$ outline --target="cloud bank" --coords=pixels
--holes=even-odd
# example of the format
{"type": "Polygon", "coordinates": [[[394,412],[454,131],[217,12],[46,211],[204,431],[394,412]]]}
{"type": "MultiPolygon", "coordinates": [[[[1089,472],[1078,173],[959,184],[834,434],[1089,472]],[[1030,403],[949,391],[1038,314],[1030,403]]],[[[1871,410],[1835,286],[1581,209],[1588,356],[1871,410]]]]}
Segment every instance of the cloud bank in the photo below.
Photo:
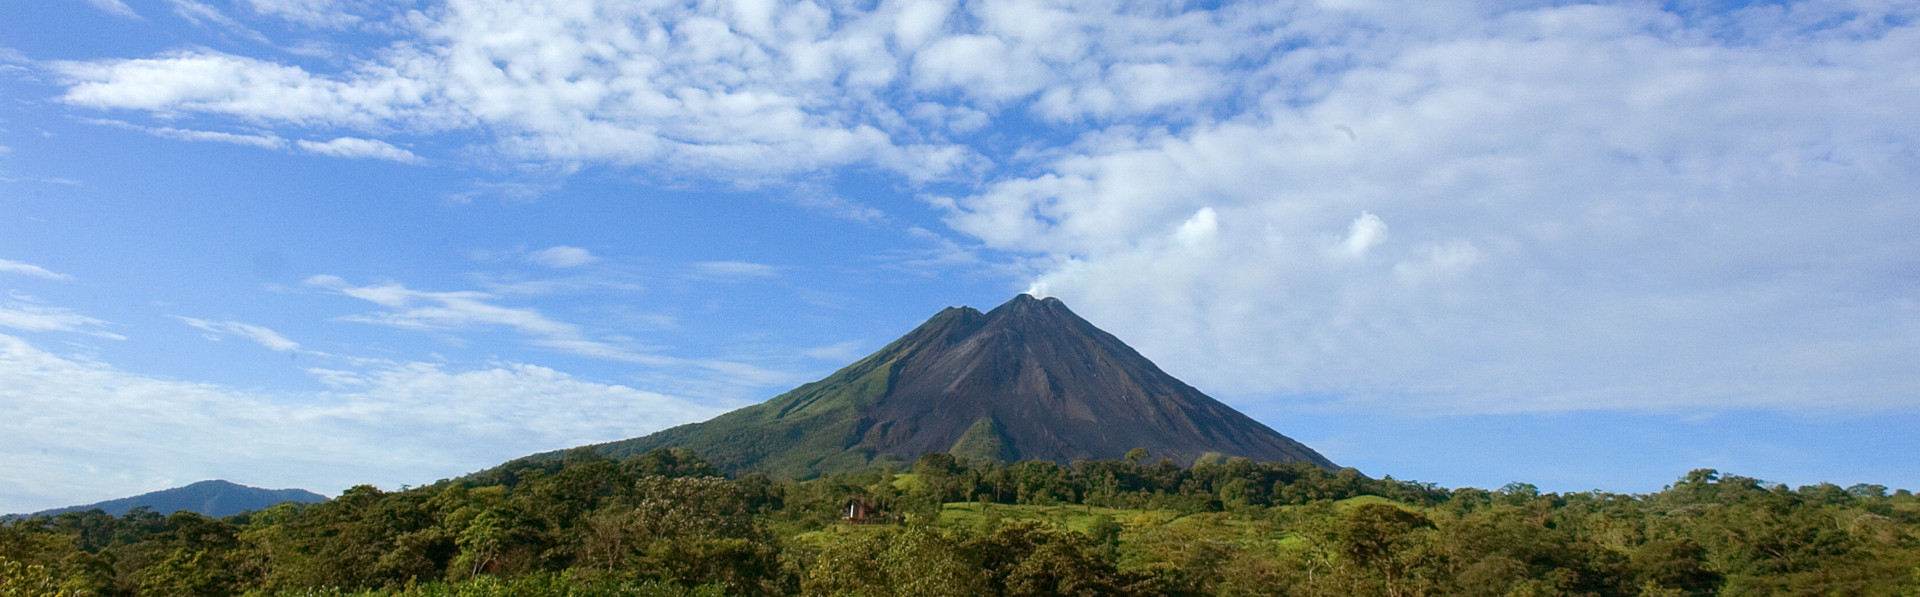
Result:
{"type": "MultiPolygon", "coordinates": [[[[1911,3],[1803,1],[1706,10],[1645,4],[1228,2],[1213,8],[1045,0],[892,0],[856,5],[808,1],[580,2],[449,0],[405,21],[406,39],[329,72],[196,47],[150,57],[53,64],[72,107],[339,138],[341,153],[410,161],[407,140],[455,135],[487,155],[514,161],[627,167],[720,184],[808,179],[824,172],[877,172],[910,185],[975,245],[1019,263],[1037,290],[1062,298],[1198,386],[1232,396],[1277,396],[1426,412],[1771,408],[1920,408],[1920,286],[1920,157],[1920,8],[1911,3]]],[[[483,315],[546,342],[594,342],[520,310],[487,308],[482,296],[392,293],[383,323],[431,326],[483,315]]],[[[373,18],[373,8],[345,2],[255,2],[258,15],[345,27],[373,18]]],[[[327,286],[373,296],[381,288],[327,286]]]]}
{"type": "Polygon", "coordinates": [[[1580,6],[1519,11],[1395,50],[1372,63],[1321,80],[1309,101],[1278,88],[1242,117],[1167,134],[1079,145],[1034,175],[1010,178],[948,203],[949,223],[997,248],[1051,256],[1037,284],[1138,344],[1170,369],[1220,391],[1401,405],[1431,412],[1498,412],[1584,409],[1915,408],[1920,374],[1897,363],[1920,359],[1915,266],[1920,123],[1894,114],[1919,107],[1912,75],[1920,34],[1870,13],[1852,15],[1817,4],[1794,4],[1790,13],[1759,6],[1734,16],[1739,23],[1696,23],[1645,7],[1580,6]]]}

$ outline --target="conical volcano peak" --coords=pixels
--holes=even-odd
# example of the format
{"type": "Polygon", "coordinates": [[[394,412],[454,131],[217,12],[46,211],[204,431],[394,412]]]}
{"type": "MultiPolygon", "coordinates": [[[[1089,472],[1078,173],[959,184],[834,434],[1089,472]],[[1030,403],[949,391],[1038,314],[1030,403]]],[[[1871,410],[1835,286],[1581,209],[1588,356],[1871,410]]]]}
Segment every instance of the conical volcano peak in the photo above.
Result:
{"type": "Polygon", "coordinates": [[[1062,333],[1090,333],[1097,335],[1105,334],[1072,311],[1059,298],[1038,298],[1033,295],[1023,293],[985,313],[984,326],[1018,329],[1031,333],[1040,332],[1048,335],[1062,333]]]}
{"type": "Polygon", "coordinates": [[[784,476],[807,477],[830,471],[860,469],[878,462],[911,462],[927,452],[946,452],[1010,460],[1072,461],[1119,458],[1136,447],[1187,464],[1209,452],[1264,461],[1302,461],[1329,468],[1334,465],[1319,454],[1168,375],[1121,340],[1075,315],[1060,299],[1021,294],[985,313],[969,307],[947,307],[889,345],[821,380],[804,385],[767,402],[648,436],[595,447],[606,454],[623,457],[662,447],[691,447],[724,471],[759,471],[784,476]]]}
{"type": "Polygon", "coordinates": [[[1062,314],[1073,315],[1058,298],[1049,297],[1042,298],[1029,293],[1021,293],[987,313],[989,314],[1018,315],[1028,316],[1040,314],[1062,314]]]}

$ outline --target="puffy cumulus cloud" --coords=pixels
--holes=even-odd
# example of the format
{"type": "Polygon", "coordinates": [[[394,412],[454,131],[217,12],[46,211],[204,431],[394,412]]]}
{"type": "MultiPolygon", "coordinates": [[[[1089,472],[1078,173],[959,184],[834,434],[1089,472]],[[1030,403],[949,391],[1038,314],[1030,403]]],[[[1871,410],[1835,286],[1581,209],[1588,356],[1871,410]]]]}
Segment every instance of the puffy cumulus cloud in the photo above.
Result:
{"type": "MultiPolygon", "coordinates": [[[[661,2],[510,0],[452,0],[404,18],[388,19],[375,7],[345,0],[246,0],[254,12],[323,27],[342,27],[380,17],[404,40],[356,58],[339,72],[320,72],[262,59],[193,48],[153,57],[57,63],[68,104],[106,110],[138,110],[164,118],[198,114],[276,125],[363,131],[362,136],[477,130],[491,137],[492,154],[530,160],[628,165],[751,180],[843,166],[879,167],[918,180],[969,175],[989,166],[1005,149],[964,143],[1005,113],[1064,127],[1078,123],[1192,122],[1213,119],[1280,75],[1246,70],[1274,60],[1274,49],[1298,44],[1297,8],[1251,3],[1180,12],[1150,5],[1022,0],[891,0],[861,5],[800,0],[661,2]]],[[[1312,69],[1343,57],[1293,53],[1286,69],[1312,69]]]]}
{"type": "Polygon", "coordinates": [[[556,268],[570,268],[590,264],[600,259],[584,248],[567,246],[557,246],[530,253],[527,258],[536,263],[556,268]]]}
{"type": "MultiPolygon", "coordinates": [[[[140,110],[166,116],[195,112],[291,126],[432,132],[480,126],[497,132],[496,147],[509,156],[536,160],[698,168],[737,173],[782,173],[850,163],[875,163],[918,176],[942,175],[970,159],[965,151],[938,143],[898,142],[867,115],[859,93],[844,97],[835,84],[869,54],[860,40],[828,40],[828,12],[814,4],[768,5],[765,14],[723,5],[609,2],[559,4],[535,1],[468,1],[447,3],[419,22],[416,39],[336,75],[316,74],[297,67],[203,50],[187,50],[152,58],[60,63],[53,68],[67,81],[66,103],[94,108],[140,110]]],[[[293,15],[320,3],[257,2],[257,7],[293,15]]]]}
{"type": "Polygon", "coordinates": [[[286,338],[273,330],[264,327],[236,321],[213,321],[181,316],[174,317],[188,325],[206,332],[209,339],[216,341],[228,336],[236,336],[255,342],[268,349],[280,352],[287,352],[299,350],[299,344],[286,338]]]}
{"type": "Polygon", "coordinates": [[[1363,212],[1352,223],[1345,238],[1340,242],[1340,250],[1350,256],[1357,257],[1363,256],[1372,248],[1386,241],[1389,227],[1378,217],[1370,213],[1363,212]]]}
{"type": "Polygon", "coordinates": [[[534,452],[630,437],[716,414],[716,410],[675,397],[581,379],[553,369],[515,362],[458,370],[422,363],[403,363],[362,371],[319,370],[315,375],[336,389],[309,393],[262,394],[218,386],[152,378],[85,359],[50,353],[12,336],[0,337],[0,407],[13,415],[0,420],[0,512],[25,512],[150,491],[218,477],[266,487],[301,487],[329,494],[368,481],[390,487],[456,476],[534,452]]]}
{"type": "Polygon", "coordinates": [[[1037,255],[1035,289],[1062,299],[1198,386],[1229,396],[1304,396],[1402,412],[1497,412],[1593,409],[1918,408],[1920,345],[1919,227],[1920,122],[1904,115],[1920,108],[1920,32],[1911,7],[1877,9],[1810,2],[1752,7],[1709,18],[1663,12],[1649,5],[1548,7],[1429,22],[1353,12],[1365,34],[1352,38],[1307,38],[1294,52],[1347,56],[1349,67],[1264,91],[1243,115],[1177,130],[1111,130],[1047,158],[1034,174],[1000,179],[971,194],[944,200],[950,224],[994,248],[1037,255]]]}

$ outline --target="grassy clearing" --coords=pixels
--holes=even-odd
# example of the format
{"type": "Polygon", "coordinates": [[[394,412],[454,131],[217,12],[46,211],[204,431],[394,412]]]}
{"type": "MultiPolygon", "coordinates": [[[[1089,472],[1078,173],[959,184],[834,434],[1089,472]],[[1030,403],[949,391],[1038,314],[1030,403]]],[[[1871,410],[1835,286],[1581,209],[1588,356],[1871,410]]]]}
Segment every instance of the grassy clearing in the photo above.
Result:
{"type": "Polygon", "coordinates": [[[1018,505],[954,502],[943,505],[940,523],[948,526],[984,525],[990,520],[1013,521],[1040,521],[1076,531],[1087,532],[1095,519],[1101,515],[1109,516],[1122,525],[1124,532],[1162,525],[1179,517],[1176,512],[1169,510],[1131,510],[1074,505],[1052,506],[1018,505]]]}
{"type": "Polygon", "coordinates": [[[1383,497],[1371,495],[1363,495],[1336,501],[1334,505],[1338,511],[1344,512],[1360,505],[1375,504],[1386,504],[1413,511],[1419,511],[1423,508],[1397,502],[1383,497]]]}

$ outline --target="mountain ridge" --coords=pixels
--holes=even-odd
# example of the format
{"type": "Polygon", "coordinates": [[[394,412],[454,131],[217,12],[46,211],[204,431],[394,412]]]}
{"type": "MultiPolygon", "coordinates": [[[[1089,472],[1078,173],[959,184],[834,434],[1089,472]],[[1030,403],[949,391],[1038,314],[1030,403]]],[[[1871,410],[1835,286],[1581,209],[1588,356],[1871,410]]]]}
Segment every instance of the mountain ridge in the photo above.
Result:
{"type": "Polygon", "coordinates": [[[289,501],[308,503],[327,501],[328,497],[302,489],[268,489],[249,486],[222,480],[205,480],[183,486],[89,504],[44,510],[25,516],[52,516],[68,512],[82,512],[99,509],[110,515],[120,516],[137,507],[145,507],[159,514],[164,515],[183,510],[196,512],[210,517],[217,518],[259,509],[289,501]]]}

